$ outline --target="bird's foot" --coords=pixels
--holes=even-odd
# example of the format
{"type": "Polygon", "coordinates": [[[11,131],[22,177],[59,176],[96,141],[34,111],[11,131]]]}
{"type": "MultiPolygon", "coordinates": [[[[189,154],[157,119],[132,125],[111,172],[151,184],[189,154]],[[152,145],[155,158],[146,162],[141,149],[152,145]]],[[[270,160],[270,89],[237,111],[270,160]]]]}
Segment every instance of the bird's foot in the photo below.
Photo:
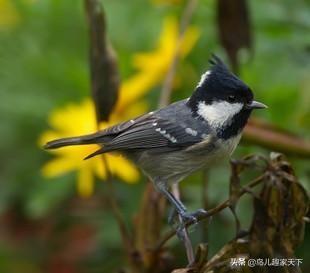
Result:
{"type": "Polygon", "coordinates": [[[182,240],[184,239],[184,235],[185,229],[188,224],[191,224],[191,228],[187,231],[192,232],[195,228],[195,227],[198,222],[199,217],[203,216],[201,215],[206,215],[207,213],[208,212],[203,209],[198,209],[197,211],[190,213],[189,213],[185,211],[178,214],[179,216],[179,224],[176,228],[176,233],[178,237],[182,240]]]}
{"type": "Polygon", "coordinates": [[[198,209],[192,213],[191,214],[197,219],[201,218],[200,217],[208,215],[208,213],[205,209],[199,208],[201,209],[198,209]]]}
{"type": "Polygon", "coordinates": [[[179,214],[180,220],[181,218],[181,223],[183,223],[185,225],[192,223],[195,224],[197,222],[197,218],[195,213],[191,212],[192,213],[186,212],[179,214]]]}
{"type": "Polygon", "coordinates": [[[199,217],[204,216],[202,215],[207,215],[207,211],[203,209],[199,209],[195,211],[190,213],[186,212],[185,212],[179,214],[181,218],[183,223],[186,225],[192,223],[192,224],[196,224],[198,221],[199,217]]]}
{"type": "Polygon", "coordinates": [[[197,222],[197,218],[207,214],[207,211],[203,209],[199,209],[195,211],[190,213],[185,210],[180,212],[177,212],[173,207],[168,216],[168,224],[172,225],[173,226],[177,221],[180,222],[180,219],[183,224],[195,223],[194,224],[197,222]]]}

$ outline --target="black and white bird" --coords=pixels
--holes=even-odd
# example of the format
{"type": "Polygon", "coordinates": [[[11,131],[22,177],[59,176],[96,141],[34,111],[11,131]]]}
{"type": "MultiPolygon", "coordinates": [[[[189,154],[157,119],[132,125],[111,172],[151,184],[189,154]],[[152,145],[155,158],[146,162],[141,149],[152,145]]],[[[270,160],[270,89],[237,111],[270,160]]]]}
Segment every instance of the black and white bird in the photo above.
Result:
{"type": "Polygon", "coordinates": [[[236,76],[232,74],[218,57],[214,56],[210,60],[211,68],[203,74],[191,97],[174,103],[161,109],[143,115],[136,118],[92,134],[55,140],[47,143],[44,148],[52,149],[70,145],[99,144],[101,148],[85,158],[87,159],[106,152],[119,152],[135,162],[154,184],[156,189],[165,195],[175,208],[178,213],[184,221],[193,220],[195,213],[188,213],[185,206],[169,191],[171,185],[179,182],[195,171],[202,168],[209,168],[215,163],[228,157],[232,154],[240,140],[242,131],[253,109],[267,108],[264,104],[253,100],[253,94],[250,88],[236,76]]]}

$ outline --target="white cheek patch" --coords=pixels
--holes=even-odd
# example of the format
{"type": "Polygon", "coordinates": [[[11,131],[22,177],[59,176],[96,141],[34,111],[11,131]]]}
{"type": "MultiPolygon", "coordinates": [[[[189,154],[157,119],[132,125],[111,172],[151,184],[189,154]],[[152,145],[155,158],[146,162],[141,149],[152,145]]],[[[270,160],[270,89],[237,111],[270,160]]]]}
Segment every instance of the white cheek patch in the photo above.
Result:
{"type": "Polygon", "coordinates": [[[200,101],[198,104],[198,109],[197,114],[199,115],[208,122],[211,126],[218,127],[222,126],[230,121],[236,113],[237,114],[242,109],[243,105],[242,103],[229,103],[225,101],[213,102],[213,103],[209,105],[205,104],[205,102],[200,101]]]}
{"type": "Polygon", "coordinates": [[[198,87],[202,86],[202,85],[211,73],[211,71],[206,71],[201,77],[201,78],[197,86],[198,87]]]}

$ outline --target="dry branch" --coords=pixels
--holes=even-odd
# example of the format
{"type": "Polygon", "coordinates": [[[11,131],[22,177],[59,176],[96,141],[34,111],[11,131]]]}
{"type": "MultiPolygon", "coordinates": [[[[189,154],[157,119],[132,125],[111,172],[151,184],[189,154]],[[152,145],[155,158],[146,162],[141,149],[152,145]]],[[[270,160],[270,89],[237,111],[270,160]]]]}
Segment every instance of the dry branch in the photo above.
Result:
{"type": "Polygon", "coordinates": [[[305,158],[310,158],[310,141],[293,134],[291,132],[281,129],[280,129],[273,125],[259,119],[255,119],[251,118],[245,128],[242,140],[244,143],[248,143],[258,145],[262,147],[276,151],[287,155],[291,155],[300,157],[305,158]]]}
{"type": "Polygon", "coordinates": [[[233,1],[221,0],[217,0],[217,26],[220,40],[221,44],[226,51],[230,61],[230,63],[234,72],[238,73],[239,64],[238,61],[238,53],[240,49],[244,48],[251,49],[252,45],[252,38],[251,25],[249,11],[247,3],[247,0],[237,0],[233,1]]]}
{"type": "MultiPolygon", "coordinates": [[[[118,98],[119,84],[119,74],[115,55],[111,45],[108,43],[105,16],[102,6],[98,0],[84,0],[85,10],[89,26],[90,48],[90,55],[91,87],[93,99],[95,106],[98,127],[99,128],[99,122],[108,120],[110,114],[118,98]]],[[[107,198],[109,202],[120,231],[124,248],[129,256],[134,252],[131,236],[121,213],[114,190],[112,179],[107,162],[104,155],[102,155],[102,162],[107,173],[107,189],[108,191],[107,198]]]]}
{"type": "MultiPolygon", "coordinates": [[[[208,261],[201,265],[195,267],[176,270],[173,273],[188,273],[192,272],[201,273],[233,273],[238,271],[252,273],[259,272],[270,273],[274,272],[285,273],[301,272],[299,266],[280,266],[272,265],[272,261],[286,260],[295,258],[294,252],[297,247],[303,240],[305,224],[304,217],[306,216],[309,206],[309,198],[304,188],[299,184],[291,166],[281,154],[271,153],[270,159],[252,157],[248,158],[244,161],[235,162],[235,167],[242,171],[245,168],[253,166],[249,159],[254,163],[263,160],[266,167],[263,175],[259,180],[255,181],[240,190],[239,197],[243,193],[247,192],[247,188],[251,188],[261,182],[263,183],[263,187],[259,195],[253,198],[254,206],[254,214],[251,226],[247,235],[234,239],[228,243],[215,255],[208,261]],[[264,261],[270,261],[269,265],[264,266],[258,265],[251,268],[246,262],[244,266],[236,267],[231,266],[231,258],[243,257],[247,261],[249,259],[260,259],[264,261]]],[[[221,209],[229,205],[229,199],[218,207],[221,209]]],[[[196,260],[201,260],[201,253],[196,253],[196,260]]]]}
{"type": "Polygon", "coordinates": [[[118,98],[119,82],[119,74],[115,55],[112,47],[107,39],[106,22],[104,13],[99,1],[97,0],[84,0],[86,13],[89,26],[90,48],[90,62],[91,78],[92,94],[95,105],[97,121],[107,121],[112,110],[118,98]]]}

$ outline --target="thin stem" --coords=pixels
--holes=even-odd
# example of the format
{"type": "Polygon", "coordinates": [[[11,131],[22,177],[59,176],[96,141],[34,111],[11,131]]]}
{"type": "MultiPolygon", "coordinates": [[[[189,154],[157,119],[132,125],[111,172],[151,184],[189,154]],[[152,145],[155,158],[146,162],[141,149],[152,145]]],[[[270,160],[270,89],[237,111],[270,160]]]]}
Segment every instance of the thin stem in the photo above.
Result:
{"type": "MultiPolygon", "coordinates": [[[[209,172],[208,170],[204,170],[202,174],[202,195],[203,209],[207,210],[207,209],[209,206],[208,190],[209,184],[209,172]]],[[[202,239],[204,242],[208,242],[208,228],[209,224],[210,223],[206,222],[205,223],[202,227],[201,233],[202,239]]]]}
{"type": "MultiPolygon", "coordinates": [[[[186,251],[188,261],[189,265],[193,263],[195,258],[194,256],[194,252],[192,244],[186,227],[185,226],[182,232],[183,232],[183,236],[184,244],[186,251]]],[[[180,191],[178,185],[179,184],[173,184],[172,187],[172,194],[178,199],[180,199],[180,191]]],[[[180,223],[182,223],[182,219],[180,215],[177,217],[179,217],[180,223]]]]}
{"type": "Polygon", "coordinates": [[[128,253],[131,253],[133,244],[131,240],[130,232],[129,231],[126,226],[125,221],[121,213],[117,201],[116,203],[115,191],[113,186],[111,173],[109,167],[106,157],[103,155],[101,156],[105,169],[106,169],[107,177],[106,181],[108,186],[108,200],[112,209],[113,214],[118,224],[123,243],[126,247],[128,253]]]}
{"type": "Polygon", "coordinates": [[[198,2],[198,0],[188,0],[180,21],[180,29],[178,38],[175,51],[168,71],[162,89],[159,102],[159,107],[163,107],[169,104],[172,90],[172,86],[177,67],[179,61],[181,44],[186,30],[191,20],[193,14],[198,2]]]}

